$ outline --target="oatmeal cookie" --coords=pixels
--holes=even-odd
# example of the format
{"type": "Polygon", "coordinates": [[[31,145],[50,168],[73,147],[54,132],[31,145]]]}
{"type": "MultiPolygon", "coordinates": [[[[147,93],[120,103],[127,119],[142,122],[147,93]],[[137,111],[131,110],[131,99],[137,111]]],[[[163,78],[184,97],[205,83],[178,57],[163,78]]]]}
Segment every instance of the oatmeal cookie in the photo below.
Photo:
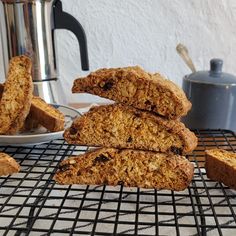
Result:
{"type": "Polygon", "coordinates": [[[71,127],[64,132],[64,139],[70,144],[74,144],[120,148],[127,148],[143,150],[148,150],[164,152],[172,152],[176,154],[188,153],[195,149],[197,145],[197,137],[178,120],[168,120],[157,116],[149,112],[145,112],[132,107],[119,104],[112,104],[110,105],[105,105],[91,108],[90,111],[82,116],[75,119],[71,127]]]}
{"type": "Polygon", "coordinates": [[[158,73],[152,74],[146,72],[141,68],[137,66],[133,67],[118,68],[104,69],[100,69],[90,74],[84,78],[79,78],[74,81],[72,92],[75,93],[84,93],[84,92],[96,95],[129,105],[139,109],[151,111],[169,119],[176,119],[187,114],[187,112],[191,109],[191,105],[182,89],[175,84],[158,73]]]}
{"type": "Polygon", "coordinates": [[[230,187],[236,190],[236,153],[231,152],[221,149],[212,149],[210,150],[206,150],[206,161],[205,165],[207,176],[208,178],[213,180],[216,181],[224,183],[225,185],[230,187]]]}
{"type": "Polygon", "coordinates": [[[49,104],[48,104],[42,99],[40,97],[34,96],[32,100],[31,108],[30,110],[30,114],[32,119],[35,120],[41,125],[49,130],[49,131],[54,132],[60,131],[64,130],[65,121],[65,117],[64,114],[49,104]]]}
{"type": "Polygon", "coordinates": [[[0,107],[0,134],[15,134],[21,129],[28,114],[30,110],[31,102],[33,94],[33,83],[31,75],[31,68],[32,64],[30,59],[25,56],[18,56],[10,59],[9,69],[6,81],[5,82],[1,100],[0,107]]]}
{"type": "Polygon", "coordinates": [[[180,191],[188,187],[193,177],[194,168],[192,163],[188,161],[185,157],[177,155],[160,153],[148,151],[140,151],[128,149],[118,150],[120,149],[106,148],[101,148],[103,149],[94,150],[78,156],[70,158],[61,162],[58,170],[54,177],[54,179],[60,184],[85,184],[98,185],[102,184],[111,185],[116,185],[123,184],[124,186],[161,189],[166,189],[180,191]]]}

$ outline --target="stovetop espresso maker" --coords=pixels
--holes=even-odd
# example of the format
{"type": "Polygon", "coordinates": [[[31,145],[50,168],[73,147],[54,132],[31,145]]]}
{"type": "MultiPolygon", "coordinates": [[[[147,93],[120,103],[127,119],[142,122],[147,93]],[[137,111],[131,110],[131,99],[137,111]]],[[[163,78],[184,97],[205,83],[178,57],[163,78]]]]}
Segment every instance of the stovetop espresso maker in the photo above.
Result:
{"type": "Polygon", "coordinates": [[[1,36],[5,74],[6,75],[10,58],[23,54],[29,56],[32,60],[33,66],[32,71],[32,75],[34,83],[34,93],[44,99],[49,103],[65,103],[62,99],[62,90],[58,78],[54,39],[54,33],[56,29],[66,29],[72,31],[78,39],[80,51],[82,70],[88,70],[89,68],[87,48],[87,42],[85,33],[80,23],[72,16],[62,10],[62,4],[60,0],[0,0],[0,22],[1,36]]]}

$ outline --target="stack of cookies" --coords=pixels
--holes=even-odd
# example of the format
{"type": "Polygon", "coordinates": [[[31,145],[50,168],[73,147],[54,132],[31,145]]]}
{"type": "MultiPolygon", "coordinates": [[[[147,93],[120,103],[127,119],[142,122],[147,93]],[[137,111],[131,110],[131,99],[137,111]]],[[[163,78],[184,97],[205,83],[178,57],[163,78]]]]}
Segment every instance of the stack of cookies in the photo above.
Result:
{"type": "Polygon", "coordinates": [[[86,92],[116,101],[116,103],[108,105],[104,105],[91,108],[87,113],[75,120],[70,128],[65,131],[64,136],[65,140],[70,144],[75,144],[102,147],[76,157],[72,157],[62,162],[54,178],[59,184],[104,184],[113,185],[122,184],[126,186],[161,189],[167,189],[180,191],[186,188],[189,184],[193,176],[193,165],[183,155],[193,150],[197,145],[197,137],[179,121],[180,117],[186,115],[191,108],[191,104],[187,99],[184,93],[180,88],[170,81],[164,78],[159,74],[151,74],[136,66],[137,67],[131,67],[111,69],[101,69],[94,72],[83,78],[75,79],[72,91],[76,93],[86,92]]]}

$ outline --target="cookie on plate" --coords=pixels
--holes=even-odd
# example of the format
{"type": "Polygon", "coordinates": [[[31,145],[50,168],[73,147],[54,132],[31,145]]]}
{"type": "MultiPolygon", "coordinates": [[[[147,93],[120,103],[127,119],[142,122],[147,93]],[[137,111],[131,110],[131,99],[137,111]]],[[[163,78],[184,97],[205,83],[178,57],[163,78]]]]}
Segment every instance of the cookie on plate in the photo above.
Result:
{"type": "MultiPolygon", "coordinates": [[[[24,124],[21,129],[22,132],[29,131],[32,129],[38,128],[41,125],[48,129],[49,131],[54,132],[60,131],[64,130],[65,121],[65,117],[63,113],[58,110],[51,105],[46,103],[43,99],[37,96],[33,96],[31,103],[31,106],[30,111],[24,122],[24,124]]],[[[0,99],[1,99],[4,88],[4,84],[0,84],[0,99]]]]}
{"type": "Polygon", "coordinates": [[[34,96],[32,100],[31,108],[30,110],[30,114],[33,120],[35,120],[41,125],[48,129],[49,131],[54,132],[60,131],[64,130],[65,120],[65,118],[64,114],[52,106],[53,105],[48,104],[42,99],[40,97],[34,96]]]}
{"type": "Polygon", "coordinates": [[[31,75],[31,70],[32,64],[30,58],[23,56],[18,56],[10,59],[9,70],[7,76],[7,78],[5,82],[0,105],[0,134],[16,134],[22,127],[26,118],[29,113],[33,94],[33,83],[31,75]]]}

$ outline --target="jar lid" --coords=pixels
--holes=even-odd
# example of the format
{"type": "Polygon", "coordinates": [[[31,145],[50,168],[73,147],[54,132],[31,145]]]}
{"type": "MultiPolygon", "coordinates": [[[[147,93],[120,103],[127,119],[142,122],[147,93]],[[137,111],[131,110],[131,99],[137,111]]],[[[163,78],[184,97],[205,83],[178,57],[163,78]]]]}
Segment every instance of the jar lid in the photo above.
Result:
{"type": "Polygon", "coordinates": [[[228,73],[222,72],[223,60],[219,59],[211,59],[210,64],[210,71],[199,71],[191,74],[185,77],[185,79],[190,81],[192,82],[203,83],[219,85],[236,85],[236,76],[233,75],[228,73]]]}

